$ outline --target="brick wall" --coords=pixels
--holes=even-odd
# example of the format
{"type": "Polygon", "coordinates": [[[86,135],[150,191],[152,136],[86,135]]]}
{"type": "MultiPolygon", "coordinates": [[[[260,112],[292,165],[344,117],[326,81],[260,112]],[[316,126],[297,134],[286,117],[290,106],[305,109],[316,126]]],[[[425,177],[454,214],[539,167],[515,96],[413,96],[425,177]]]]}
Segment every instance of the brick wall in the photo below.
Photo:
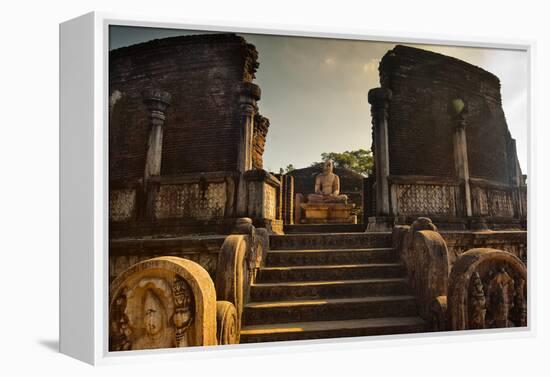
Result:
{"type": "Polygon", "coordinates": [[[389,110],[389,147],[390,175],[413,175],[452,176],[454,172],[453,149],[453,123],[448,111],[448,105],[451,99],[461,97],[468,105],[468,113],[465,117],[470,175],[502,182],[508,184],[510,175],[508,161],[516,159],[509,156],[511,152],[509,146],[511,138],[502,109],[499,79],[489,72],[460,60],[424,50],[402,46],[397,46],[384,56],[379,67],[381,85],[392,90],[393,96],[389,110]]]}
{"type": "Polygon", "coordinates": [[[241,118],[239,102],[240,85],[243,81],[252,82],[257,65],[257,50],[242,38],[232,34],[211,34],[207,35],[188,36],[160,39],[110,51],[109,70],[111,105],[109,134],[110,140],[110,179],[116,181],[134,180],[143,176],[149,128],[148,114],[142,100],[142,91],[151,88],[159,88],[172,94],[172,104],[168,109],[165,123],[161,175],[172,176],[188,173],[236,170],[241,118]]]}

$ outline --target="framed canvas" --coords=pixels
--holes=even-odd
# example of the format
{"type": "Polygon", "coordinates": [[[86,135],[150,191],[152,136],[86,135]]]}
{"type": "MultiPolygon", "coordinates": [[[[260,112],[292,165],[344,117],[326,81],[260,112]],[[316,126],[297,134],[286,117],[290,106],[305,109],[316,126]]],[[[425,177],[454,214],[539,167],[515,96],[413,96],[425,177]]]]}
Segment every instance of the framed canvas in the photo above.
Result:
{"type": "Polygon", "coordinates": [[[528,186],[533,42],[439,39],[417,35],[381,34],[342,30],[252,28],[245,25],[197,25],[190,22],[90,13],[60,25],[60,351],[91,364],[166,357],[177,358],[233,352],[248,353],[304,347],[374,346],[399,339],[414,341],[422,337],[525,335],[532,333],[532,257],[528,244],[528,186]]]}

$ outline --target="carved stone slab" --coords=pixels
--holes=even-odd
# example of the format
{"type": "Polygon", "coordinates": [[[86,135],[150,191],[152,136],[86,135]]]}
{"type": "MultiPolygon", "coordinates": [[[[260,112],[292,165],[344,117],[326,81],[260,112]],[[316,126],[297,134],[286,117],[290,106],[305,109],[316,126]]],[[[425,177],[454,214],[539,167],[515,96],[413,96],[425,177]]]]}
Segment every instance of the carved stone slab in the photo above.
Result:
{"type": "Polygon", "coordinates": [[[461,255],[454,265],[449,278],[448,304],[449,326],[451,330],[515,327],[527,326],[527,290],[526,286],[527,274],[525,266],[521,260],[512,254],[501,250],[484,248],[470,250],[461,255]]]}
{"type": "Polygon", "coordinates": [[[197,263],[182,258],[172,257],[160,257],[147,260],[133,265],[118,276],[111,284],[109,314],[109,351],[116,351],[180,347],[216,344],[216,295],[214,285],[207,271],[197,263]]]}
{"type": "Polygon", "coordinates": [[[351,211],[355,208],[355,204],[346,204],[328,203],[320,204],[302,203],[299,207],[303,210],[304,218],[300,221],[303,223],[308,223],[312,224],[319,223],[357,223],[356,216],[352,215],[351,211]]]}

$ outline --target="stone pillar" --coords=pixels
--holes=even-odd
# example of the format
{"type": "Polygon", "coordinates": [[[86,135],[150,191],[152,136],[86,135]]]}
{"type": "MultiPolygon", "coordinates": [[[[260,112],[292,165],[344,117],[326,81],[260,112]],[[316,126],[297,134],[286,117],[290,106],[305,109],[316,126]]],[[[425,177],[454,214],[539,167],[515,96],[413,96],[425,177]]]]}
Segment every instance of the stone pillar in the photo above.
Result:
{"type": "Polygon", "coordinates": [[[294,177],[285,173],[284,175],[281,175],[282,193],[283,197],[282,202],[282,219],[284,224],[294,224],[294,213],[293,215],[294,207],[294,177]]]}
{"type": "Polygon", "coordinates": [[[171,102],[171,96],[169,93],[156,89],[146,91],[143,95],[143,100],[149,111],[149,117],[150,127],[144,176],[145,180],[147,180],[152,177],[160,176],[161,168],[162,150],[163,132],[163,128],[166,116],[165,115],[167,109],[171,102]]]}
{"type": "Polygon", "coordinates": [[[469,170],[467,150],[466,132],[465,131],[466,122],[464,116],[467,110],[466,105],[462,99],[455,99],[451,101],[451,107],[455,129],[453,137],[453,147],[455,167],[455,175],[464,182],[464,201],[466,214],[467,218],[472,216],[471,194],[469,179],[469,170]]]}
{"type": "Polygon", "coordinates": [[[237,202],[237,215],[240,217],[246,217],[247,213],[247,185],[243,177],[244,172],[251,170],[253,165],[252,161],[253,143],[254,117],[257,111],[256,102],[260,99],[261,93],[260,88],[255,84],[243,81],[239,100],[240,100],[241,121],[240,128],[240,138],[239,142],[237,168],[241,176],[239,180],[237,202]]]}
{"type": "Polygon", "coordinates": [[[158,179],[160,176],[161,170],[163,131],[164,124],[166,117],[166,111],[171,102],[171,94],[157,89],[152,89],[143,93],[143,100],[149,111],[149,116],[150,128],[144,174],[143,195],[142,200],[143,206],[139,211],[140,217],[152,218],[154,211],[154,201],[159,188],[160,183],[158,179]]]}
{"type": "Polygon", "coordinates": [[[376,216],[390,216],[390,200],[388,180],[389,172],[389,159],[388,116],[388,109],[392,94],[391,90],[386,88],[374,88],[369,91],[368,96],[368,100],[371,105],[371,110],[374,138],[373,142],[374,146],[374,152],[376,180],[376,216]]]}

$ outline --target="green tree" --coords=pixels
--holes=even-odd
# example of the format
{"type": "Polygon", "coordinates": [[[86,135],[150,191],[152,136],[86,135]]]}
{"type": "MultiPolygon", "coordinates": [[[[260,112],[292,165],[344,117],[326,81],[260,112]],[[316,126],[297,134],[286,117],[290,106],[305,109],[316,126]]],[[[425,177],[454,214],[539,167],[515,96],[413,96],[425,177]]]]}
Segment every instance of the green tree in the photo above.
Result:
{"type": "Polygon", "coordinates": [[[371,150],[359,149],[357,150],[341,152],[342,153],[334,152],[322,153],[321,156],[322,161],[313,163],[312,166],[319,164],[328,160],[332,160],[335,167],[346,168],[365,176],[366,175],[372,173],[373,167],[373,158],[371,150]]]}
{"type": "Polygon", "coordinates": [[[280,168],[279,170],[279,174],[285,174],[290,172],[296,169],[295,168],[293,165],[294,164],[290,164],[285,168],[280,168]]]}

